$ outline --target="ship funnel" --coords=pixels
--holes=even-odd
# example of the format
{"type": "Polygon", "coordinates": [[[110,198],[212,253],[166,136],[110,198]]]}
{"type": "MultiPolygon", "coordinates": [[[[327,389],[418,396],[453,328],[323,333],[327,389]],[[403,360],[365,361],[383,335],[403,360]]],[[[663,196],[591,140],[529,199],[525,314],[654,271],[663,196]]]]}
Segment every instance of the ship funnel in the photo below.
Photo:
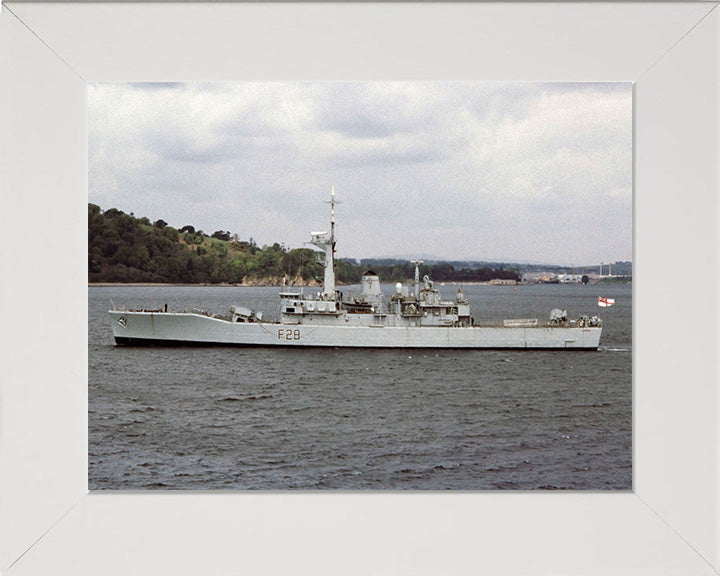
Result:
{"type": "Polygon", "coordinates": [[[363,301],[375,305],[380,305],[382,298],[382,293],[380,287],[380,283],[378,275],[373,271],[368,271],[363,276],[361,282],[361,289],[362,287],[361,297],[363,301]]]}
{"type": "Polygon", "coordinates": [[[379,278],[377,274],[373,271],[369,271],[364,273],[361,281],[362,293],[363,296],[377,296],[381,294],[379,278]]]}

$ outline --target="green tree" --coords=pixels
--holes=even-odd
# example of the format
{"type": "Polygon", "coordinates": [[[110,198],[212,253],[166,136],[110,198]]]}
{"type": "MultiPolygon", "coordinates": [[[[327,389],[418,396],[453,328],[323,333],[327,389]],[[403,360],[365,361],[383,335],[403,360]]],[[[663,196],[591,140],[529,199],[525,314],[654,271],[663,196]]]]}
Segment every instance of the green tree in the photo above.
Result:
{"type": "Polygon", "coordinates": [[[163,236],[172,242],[176,244],[179,240],[179,233],[175,228],[168,226],[165,227],[163,227],[162,232],[163,236]]]}

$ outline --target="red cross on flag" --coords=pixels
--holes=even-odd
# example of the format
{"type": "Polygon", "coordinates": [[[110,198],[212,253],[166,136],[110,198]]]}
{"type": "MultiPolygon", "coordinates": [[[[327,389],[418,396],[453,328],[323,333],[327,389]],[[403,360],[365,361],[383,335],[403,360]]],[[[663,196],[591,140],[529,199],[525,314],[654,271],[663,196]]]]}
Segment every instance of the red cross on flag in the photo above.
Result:
{"type": "Polygon", "coordinates": [[[614,305],[615,301],[614,299],[606,298],[602,297],[598,297],[598,306],[601,307],[609,307],[614,305]]]}

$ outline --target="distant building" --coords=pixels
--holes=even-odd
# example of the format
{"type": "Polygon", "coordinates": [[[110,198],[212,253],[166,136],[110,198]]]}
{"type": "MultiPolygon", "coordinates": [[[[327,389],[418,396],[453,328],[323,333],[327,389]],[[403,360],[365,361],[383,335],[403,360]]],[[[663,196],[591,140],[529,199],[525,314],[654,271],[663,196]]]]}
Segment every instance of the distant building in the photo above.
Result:
{"type": "Polygon", "coordinates": [[[523,274],[522,281],[528,283],[558,283],[557,275],[553,273],[545,271],[540,271],[538,272],[530,272],[523,274]]]}
{"type": "Polygon", "coordinates": [[[564,284],[582,283],[582,274],[559,274],[558,279],[559,283],[564,284]]]}
{"type": "Polygon", "coordinates": [[[514,279],[502,279],[496,278],[489,281],[489,284],[494,285],[516,285],[517,281],[514,279]]]}

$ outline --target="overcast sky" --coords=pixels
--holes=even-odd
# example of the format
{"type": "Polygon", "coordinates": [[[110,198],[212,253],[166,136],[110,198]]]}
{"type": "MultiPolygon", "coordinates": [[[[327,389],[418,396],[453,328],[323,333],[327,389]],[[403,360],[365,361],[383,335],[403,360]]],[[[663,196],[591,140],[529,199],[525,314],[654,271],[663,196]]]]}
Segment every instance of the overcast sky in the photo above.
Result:
{"type": "Polygon", "coordinates": [[[336,208],[338,257],[425,257],[580,265],[632,260],[632,89],[630,83],[348,83],[314,82],[306,83],[164,84],[90,84],[89,89],[89,200],[105,210],[112,207],[154,220],[163,219],[176,228],[189,224],[205,231],[228,230],[261,245],[279,242],[290,248],[302,247],[312,231],[326,230],[329,218],[328,199],[332,185],[341,204],[336,208]]]}

